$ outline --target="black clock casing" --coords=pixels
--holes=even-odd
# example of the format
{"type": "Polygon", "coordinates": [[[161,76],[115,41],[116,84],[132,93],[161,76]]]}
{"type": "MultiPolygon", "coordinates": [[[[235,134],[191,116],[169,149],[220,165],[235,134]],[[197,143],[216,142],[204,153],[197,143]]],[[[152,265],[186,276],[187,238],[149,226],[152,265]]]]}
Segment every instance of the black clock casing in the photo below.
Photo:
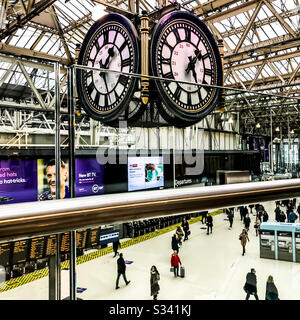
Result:
{"type": "MultiPolygon", "coordinates": [[[[128,18],[116,13],[110,13],[97,20],[89,30],[82,44],[78,59],[78,64],[98,68],[134,73],[138,72],[139,55],[138,36],[135,27],[128,18]]],[[[101,72],[93,70],[85,70],[77,69],[76,74],[76,78],[77,92],[82,105],[87,114],[94,119],[103,122],[108,122],[117,119],[129,103],[133,95],[136,81],[136,78],[122,75],[115,73],[101,72]]]]}
{"type": "Polygon", "coordinates": [[[155,27],[152,38],[150,50],[151,58],[151,68],[154,76],[171,79],[168,81],[156,81],[157,88],[162,98],[164,105],[177,117],[186,121],[199,121],[213,110],[219,100],[221,89],[211,87],[204,85],[223,86],[223,76],[222,63],[217,44],[212,35],[204,23],[196,16],[190,12],[182,11],[176,11],[163,16],[155,27]],[[205,84],[201,87],[184,83],[172,82],[172,79],[201,84],[205,84]]]}

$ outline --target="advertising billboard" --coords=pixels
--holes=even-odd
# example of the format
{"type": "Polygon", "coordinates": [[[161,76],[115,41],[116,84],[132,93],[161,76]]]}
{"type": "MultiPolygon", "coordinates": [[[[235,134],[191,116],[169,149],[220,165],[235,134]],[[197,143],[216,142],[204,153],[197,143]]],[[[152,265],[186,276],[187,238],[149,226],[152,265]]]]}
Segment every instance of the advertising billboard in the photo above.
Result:
{"type": "Polygon", "coordinates": [[[16,203],[19,202],[36,201],[38,197],[37,190],[37,164],[36,160],[25,160],[13,159],[11,160],[0,160],[0,204],[16,203]]]}
{"type": "Polygon", "coordinates": [[[154,156],[152,157],[128,157],[128,191],[142,190],[147,189],[160,187],[164,187],[164,179],[163,156],[154,156]]]}
{"type": "Polygon", "coordinates": [[[96,158],[78,158],[75,160],[76,182],[76,197],[104,194],[104,165],[98,163],[96,158]]]}

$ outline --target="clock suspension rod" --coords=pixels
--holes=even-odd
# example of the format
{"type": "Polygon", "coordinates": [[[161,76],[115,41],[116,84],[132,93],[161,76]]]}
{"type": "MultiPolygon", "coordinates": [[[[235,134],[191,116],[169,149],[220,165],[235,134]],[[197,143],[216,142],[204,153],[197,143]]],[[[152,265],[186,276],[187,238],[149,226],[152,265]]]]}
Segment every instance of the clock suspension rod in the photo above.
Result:
{"type": "MultiPolygon", "coordinates": [[[[149,75],[149,22],[149,18],[147,14],[147,11],[142,11],[141,22],[141,73],[145,75],[149,75]]],[[[141,100],[143,104],[147,104],[149,100],[149,78],[143,77],[141,79],[141,100]]]]}
{"type": "Polygon", "coordinates": [[[277,94],[269,93],[258,92],[257,90],[253,91],[254,90],[250,91],[244,89],[232,88],[203,83],[199,84],[198,83],[181,80],[172,79],[160,77],[149,75],[133,73],[114,70],[111,70],[100,68],[91,67],[82,65],[75,64],[71,66],[77,69],[95,70],[99,72],[106,72],[118,74],[121,74],[125,76],[130,77],[143,78],[143,77],[147,78],[151,80],[160,81],[165,81],[179,83],[181,84],[196,85],[200,87],[218,89],[222,90],[226,90],[232,95],[236,93],[240,93],[241,94],[246,93],[250,93],[255,92],[260,95],[264,96],[282,98],[282,96],[277,94]]]}

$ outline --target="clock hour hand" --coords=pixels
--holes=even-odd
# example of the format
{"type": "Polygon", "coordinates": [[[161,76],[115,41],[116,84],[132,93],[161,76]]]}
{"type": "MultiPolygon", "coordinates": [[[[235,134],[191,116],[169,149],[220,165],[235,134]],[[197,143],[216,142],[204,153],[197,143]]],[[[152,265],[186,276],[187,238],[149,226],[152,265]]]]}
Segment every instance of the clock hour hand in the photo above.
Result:
{"type": "Polygon", "coordinates": [[[108,98],[111,104],[109,93],[108,95],[108,91],[109,92],[106,78],[106,74],[104,74],[103,78],[107,92],[108,98]]]}
{"type": "Polygon", "coordinates": [[[195,57],[193,59],[192,56],[190,56],[188,57],[190,61],[189,62],[187,68],[184,70],[188,73],[193,69],[195,68],[195,63],[196,65],[197,60],[200,60],[202,56],[201,51],[197,49],[193,52],[195,53],[195,57]]]}

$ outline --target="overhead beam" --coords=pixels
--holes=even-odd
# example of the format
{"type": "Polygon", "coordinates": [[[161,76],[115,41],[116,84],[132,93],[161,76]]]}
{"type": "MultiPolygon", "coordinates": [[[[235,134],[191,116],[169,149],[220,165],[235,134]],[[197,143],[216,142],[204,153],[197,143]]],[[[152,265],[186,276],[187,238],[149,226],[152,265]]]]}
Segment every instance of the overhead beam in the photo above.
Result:
{"type": "Polygon", "coordinates": [[[205,15],[214,11],[223,9],[225,7],[240,1],[234,0],[210,0],[212,1],[208,1],[193,8],[195,14],[200,15],[205,15]]]}
{"type": "Polygon", "coordinates": [[[10,54],[18,56],[21,56],[41,59],[46,60],[53,62],[58,62],[62,64],[63,65],[68,65],[69,62],[68,59],[53,55],[48,54],[33,50],[13,46],[2,43],[0,43],[0,53],[10,54]]]}
{"type": "Polygon", "coordinates": [[[1,31],[0,34],[0,40],[1,40],[10,35],[10,34],[26,24],[28,22],[38,15],[53,4],[56,0],[40,0],[39,2],[35,4],[35,7],[30,10],[27,14],[23,16],[19,16],[19,19],[15,19],[15,20],[8,24],[7,28],[1,31]]]}
{"type": "Polygon", "coordinates": [[[239,49],[243,43],[251,28],[253,24],[255,19],[256,19],[257,15],[261,8],[263,3],[261,0],[257,5],[254,12],[253,13],[242,35],[238,42],[234,51],[235,54],[239,49]]]}

